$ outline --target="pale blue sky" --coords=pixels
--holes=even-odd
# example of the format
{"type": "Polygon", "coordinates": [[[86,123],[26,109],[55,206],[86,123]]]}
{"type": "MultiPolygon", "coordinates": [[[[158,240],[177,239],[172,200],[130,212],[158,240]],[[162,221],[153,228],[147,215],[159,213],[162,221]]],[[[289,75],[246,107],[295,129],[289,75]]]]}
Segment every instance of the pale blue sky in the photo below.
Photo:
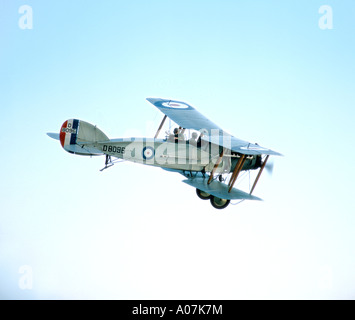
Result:
{"type": "Polygon", "coordinates": [[[319,299],[355,298],[355,256],[354,153],[355,85],[355,3],[351,1],[104,1],[0,1],[0,102],[2,125],[1,135],[0,250],[0,298],[41,299],[79,298],[158,299],[276,299],[280,298],[319,299]],[[264,173],[255,191],[264,202],[244,202],[220,212],[196,197],[195,190],[182,183],[178,175],[136,164],[123,163],[101,173],[104,158],[87,158],[70,155],[45,133],[58,131],[65,119],[77,118],[96,124],[110,137],[117,138],[129,135],[153,136],[162,116],[145,97],[173,98],[190,103],[213,121],[236,136],[283,153],[286,157],[276,158],[273,176],[264,173]],[[33,11],[33,30],[24,30],[19,27],[19,6],[29,4],[33,11]],[[318,25],[321,5],[330,5],[333,11],[333,30],[323,30],[318,25]],[[29,266],[32,271],[32,289],[21,289],[22,266],[29,266]]]}

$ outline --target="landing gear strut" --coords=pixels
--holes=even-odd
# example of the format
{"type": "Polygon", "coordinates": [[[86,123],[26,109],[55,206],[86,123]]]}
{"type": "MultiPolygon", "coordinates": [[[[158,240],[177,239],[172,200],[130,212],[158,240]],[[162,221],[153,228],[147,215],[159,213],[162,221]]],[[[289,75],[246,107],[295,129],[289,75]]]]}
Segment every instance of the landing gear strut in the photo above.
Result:
{"type": "Polygon", "coordinates": [[[105,167],[100,170],[101,171],[102,171],[114,165],[113,161],[112,160],[110,155],[106,155],[105,163],[105,167]]]}

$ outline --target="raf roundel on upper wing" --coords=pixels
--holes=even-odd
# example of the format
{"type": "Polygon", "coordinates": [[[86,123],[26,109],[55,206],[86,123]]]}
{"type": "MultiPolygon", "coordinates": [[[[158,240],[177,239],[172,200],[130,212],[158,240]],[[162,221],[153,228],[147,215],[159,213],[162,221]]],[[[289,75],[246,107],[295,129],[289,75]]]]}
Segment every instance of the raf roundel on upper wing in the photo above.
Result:
{"type": "Polygon", "coordinates": [[[147,100],[155,106],[170,119],[180,126],[187,129],[192,129],[196,130],[205,129],[209,131],[212,129],[220,129],[220,128],[201,114],[189,104],[181,101],[172,100],[168,99],[154,98],[147,98],[147,100]]]}
{"type": "Polygon", "coordinates": [[[180,102],[172,101],[168,101],[170,102],[161,102],[160,108],[161,107],[163,107],[171,109],[192,109],[188,104],[180,102]]]}

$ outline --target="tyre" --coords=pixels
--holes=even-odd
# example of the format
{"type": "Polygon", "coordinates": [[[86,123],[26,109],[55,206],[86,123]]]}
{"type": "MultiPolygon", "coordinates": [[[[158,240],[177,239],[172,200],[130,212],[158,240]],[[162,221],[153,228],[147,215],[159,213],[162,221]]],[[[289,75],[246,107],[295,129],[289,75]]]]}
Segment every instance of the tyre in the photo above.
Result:
{"type": "Polygon", "coordinates": [[[214,208],[219,209],[223,209],[227,207],[229,205],[230,201],[231,200],[226,199],[222,199],[217,197],[211,196],[210,199],[211,204],[214,208]]]}
{"type": "Polygon", "coordinates": [[[196,189],[196,193],[200,199],[205,200],[206,200],[210,199],[211,195],[210,194],[198,189],[196,189]]]}

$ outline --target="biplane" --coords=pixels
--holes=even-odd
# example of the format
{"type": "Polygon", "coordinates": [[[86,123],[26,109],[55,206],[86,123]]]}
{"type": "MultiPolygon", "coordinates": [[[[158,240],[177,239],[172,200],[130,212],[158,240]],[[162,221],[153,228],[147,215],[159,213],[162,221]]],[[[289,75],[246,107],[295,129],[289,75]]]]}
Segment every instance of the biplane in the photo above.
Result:
{"type": "Polygon", "coordinates": [[[105,163],[104,170],[123,160],[159,167],[167,171],[180,173],[183,177],[183,182],[196,189],[197,196],[203,200],[209,200],[214,208],[219,209],[227,208],[231,200],[262,200],[252,194],[266,165],[270,156],[281,156],[278,152],[262,147],[256,143],[252,143],[236,138],[222,129],[204,116],[193,107],[185,102],[158,98],[147,98],[148,101],[161,111],[164,115],[154,137],[150,138],[130,138],[110,139],[97,127],[87,122],[76,119],[69,119],[62,124],[59,133],[46,133],[52,138],[59,140],[62,147],[69,153],[86,156],[105,156],[105,163]],[[255,170],[260,169],[249,192],[242,191],[234,187],[239,175],[243,171],[255,170]],[[173,132],[167,131],[164,137],[159,137],[167,118],[176,125],[173,132]]]}

